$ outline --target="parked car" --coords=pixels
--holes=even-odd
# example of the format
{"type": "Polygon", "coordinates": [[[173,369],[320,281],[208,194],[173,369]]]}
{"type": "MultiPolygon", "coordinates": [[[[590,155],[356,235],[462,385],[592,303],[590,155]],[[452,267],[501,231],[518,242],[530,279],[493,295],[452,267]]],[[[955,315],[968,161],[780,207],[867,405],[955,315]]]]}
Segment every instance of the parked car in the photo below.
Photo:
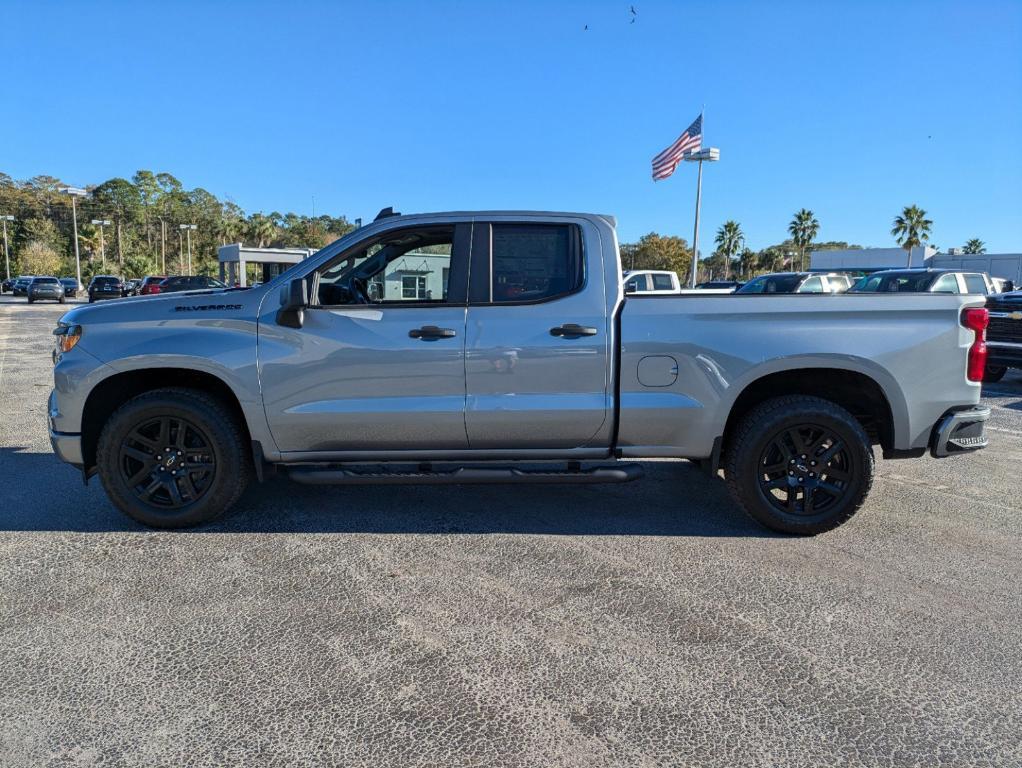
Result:
{"type": "Polygon", "coordinates": [[[827,294],[842,293],[850,287],[851,281],[846,275],[803,272],[790,272],[763,275],[752,279],[736,290],[734,294],[773,294],[820,293],[827,294]]]}
{"type": "Polygon", "coordinates": [[[13,282],[12,292],[14,296],[26,296],[28,287],[35,275],[29,275],[27,276],[20,276],[13,282]]]}
{"type": "Polygon", "coordinates": [[[159,293],[200,290],[218,289],[222,289],[226,287],[224,283],[211,277],[198,275],[191,276],[175,276],[166,278],[160,285],[159,293]]]}
{"type": "Polygon", "coordinates": [[[160,284],[167,279],[166,276],[154,276],[150,275],[144,277],[141,281],[138,291],[138,295],[149,295],[156,294],[161,292],[160,284]]]}
{"type": "Polygon", "coordinates": [[[1014,281],[1010,279],[990,276],[990,279],[993,285],[994,291],[995,294],[1006,293],[1010,293],[1015,291],[1014,281]]]}
{"type": "Polygon", "coordinates": [[[989,295],[995,292],[993,284],[985,273],[937,269],[901,269],[880,271],[859,279],[849,290],[856,293],[874,293],[899,292],[918,293],[922,292],[989,295]]]}
{"type": "Polygon", "coordinates": [[[124,281],[122,291],[124,296],[133,296],[138,295],[138,290],[141,280],[139,279],[131,279],[124,281]]]}
{"type": "Polygon", "coordinates": [[[986,333],[988,353],[988,360],[984,380],[990,382],[1001,381],[1009,368],[1022,369],[1022,290],[989,297],[986,305],[989,311],[989,323],[986,333]]]}
{"type": "Polygon", "coordinates": [[[76,278],[58,278],[65,291],[65,296],[76,297],[80,286],[76,278]]]}
{"type": "Polygon", "coordinates": [[[108,275],[96,275],[91,280],[88,286],[88,290],[89,304],[102,299],[121,298],[123,295],[123,283],[119,277],[108,275]]]}
{"type": "Polygon", "coordinates": [[[16,278],[8,278],[0,282],[0,294],[5,293],[11,292],[16,278]]]}
{"type": "Polygon", "coordinates": [[[65,295],[65,289],[63,285],[56,277],[50,276],[36,276],[31,281],[27,289],[27,300],[29,304],[39,301],[48,299],[57,301],[62,304],[66,302],[65,295]]]}
{"type": "MultiPolygon", "coordinates": [[[[641,477],[642,465],[617,460],[656,456],[698,459],[712,478],[723,467],[727,486],[740,507],[769,528],[799,534],[818,534],[846,522],[864,503],[874,476],[874,444],[889,458],[940,457],[984,448],[990,409],[979,405],[986,351],[982,335],[989,316],[982,296],[932,294],[909,303],[871,295],[827,296],[625,296],[613,218],[599,215],[503,211],[385,216],[344,236],[264,286],[243,291],[221,290],[75,308],[62,317],[55,332],[54,380],[47,410],[55,455],[100,479],[114,505],[151,527],[191,527],[221,514],[238,499],[250,478],[285,470],[293,480],[309,484],[570,483],[623,482],[641,477]],[[516,462],[523,459],[547,464],[541,471],[516,462]],[[402,264],[416,271],[392,278],[402,264]]],[[[683,486],[664,496],[684,515],[683,486]]]]}
{"type": "Polygon", "coordinates": [[[677,274],[673,271],[659,270],[628,270],[623,273],[624,293],[629,294],[639,293],[646,294],[677,294],[681,292],[680,282],[677,274]]]}
{"type": "Polygon", "coordinates": [[[703,282],[695,284],[695,289],[702,290],[729,290],[733,292],[745,284],[738,281],[716,280],[703,282]]]}

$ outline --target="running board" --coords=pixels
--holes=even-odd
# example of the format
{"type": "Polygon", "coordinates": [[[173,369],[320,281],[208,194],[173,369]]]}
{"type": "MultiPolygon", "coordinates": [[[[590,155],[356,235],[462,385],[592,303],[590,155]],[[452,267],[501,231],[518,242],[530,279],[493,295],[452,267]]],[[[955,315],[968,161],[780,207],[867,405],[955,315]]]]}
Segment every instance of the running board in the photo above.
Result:
{"type": "Polygon", "coordinates": [[[300,483],[314,485],[409,484],[576,484],[621,483],[637,480],[645,474],[640,464],[622,464],[620,465],[572,470],[535,470],[512,468],[462,468],[438,471],[368,471],[339,468],[287,468],[290,478],[300,483]]]}

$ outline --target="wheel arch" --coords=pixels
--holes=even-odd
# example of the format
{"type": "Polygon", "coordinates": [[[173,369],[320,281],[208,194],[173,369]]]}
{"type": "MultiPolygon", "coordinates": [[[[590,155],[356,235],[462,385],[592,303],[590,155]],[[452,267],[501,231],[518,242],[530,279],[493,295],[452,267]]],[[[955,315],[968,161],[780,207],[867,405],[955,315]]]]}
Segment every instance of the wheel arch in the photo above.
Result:
{"type": "Polygon", "coordinates": [[[878,378],[863,371],[839,367],[817,365],[779,370],[764,374],[746,384],[732,403],[725,424],[721,440],[721,452],[727,450],[729,440],[743,417],[757,405],[769,399],[786,395],[802,395],[818,397],[832,402],[850,412],[862,426],[872,443],[881,445],[885,455],[894,452],[900,422],[907,419],[904,401],[899,399],[900,391],[894,390],[895,398],[890,397],[891,388],[883,386],[878,378]]]}
{"type": "Polygon", "coordinates": [[[247,440],[251,440],[249,425],[240,401],[233,389],[222,378],[203,370],[175,367],[155,367],[129,370],[113,374],[100,381],[89,393],[82,412],[81,441],[84,471],[90,475],[96,464],[96,452],[100,433],[112,414],[127,401],[145,392],[172,387],[196,389],[212,395],[222,402],[237,419],[247,440]]]}

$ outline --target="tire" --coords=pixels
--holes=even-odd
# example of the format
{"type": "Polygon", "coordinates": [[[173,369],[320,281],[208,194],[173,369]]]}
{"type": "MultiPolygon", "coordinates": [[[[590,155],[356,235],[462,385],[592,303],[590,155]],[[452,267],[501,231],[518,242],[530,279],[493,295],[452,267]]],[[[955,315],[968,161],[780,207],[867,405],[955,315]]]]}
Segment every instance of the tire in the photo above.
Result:
{"type": "Polygon", "coordinates": [[[199,390],[180,388],[165,388],[141,394],[121,406],[109,419],[102,430],[97,447],[97,462],[100,479],[111,501],[126,514],[144,525],[157,528],[181,528],[199,525],[219,517],[236,502],[248,484],[251,473],[251,461],[242,425],[221,401],[199,390]]]}
{"type": "Polygon", "coordinates": [[[34,299],[30,297],[27,297],[27,303],[30,304],[34,303],[34,299]]]}
{"type": "Polygon", "coordinates": [[[66,298],[63,296],[62,296],[58,298],[59,305],[60,304],[65,304],[66,302],[66,298]]]}
{"type": "Polygon", "coordinates": [[[874,459],[870,441],[862,427],[848,411],[825,399],[808,396],[785,396],[764,401],[743,417],[734,432],[726,452],[725,477],[731,495],[748,515],[771,530],[800,535],[814,535],[834,529],[852,517],[865,501],[873,481],[874,459]]]}
{"type": "Polygon", "coordinates": [[[988,365],[985,369],[983,379],[983,383],[995,383],[1002,380],[1008,370],[1006,366],[992,366],[988,365]]]}
{"type": "Polygon", "coordinates": [[[94,303],[95,300],[94,299],[92,295],[90,294],[88,299],[88,303],[94,303]]]}

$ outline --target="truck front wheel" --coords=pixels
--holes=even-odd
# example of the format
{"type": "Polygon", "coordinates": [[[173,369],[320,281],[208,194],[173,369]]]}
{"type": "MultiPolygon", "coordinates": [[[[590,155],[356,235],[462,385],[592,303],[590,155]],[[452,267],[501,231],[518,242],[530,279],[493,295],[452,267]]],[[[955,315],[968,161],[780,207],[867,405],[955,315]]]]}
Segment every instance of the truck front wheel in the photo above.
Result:
{"type": "Polygon", "coordinates": [[[788,396],[766,400],[745,415],[734,432],[726,452],[725,475],[729,491],[746,513],[768,528],[786,533],[814,535],[836,528],[849,519],[863,503],[872,485],[874,462],[870,441],[862,427],[848,411],[825,399],[809,396],[788,396]]]}
{"type": "Polygon", "coordinates": [[[113,503],[129,516],[149,527],[178,528],[202,524],[222,514],[240,497],[249,479],[250,467],[242,426],[221,401],[201,391],[181,388],[165,388],[144,393],[128,401],[112,415],[102,430],[97,447],[97,465],[102,484],[113,503]]]}

